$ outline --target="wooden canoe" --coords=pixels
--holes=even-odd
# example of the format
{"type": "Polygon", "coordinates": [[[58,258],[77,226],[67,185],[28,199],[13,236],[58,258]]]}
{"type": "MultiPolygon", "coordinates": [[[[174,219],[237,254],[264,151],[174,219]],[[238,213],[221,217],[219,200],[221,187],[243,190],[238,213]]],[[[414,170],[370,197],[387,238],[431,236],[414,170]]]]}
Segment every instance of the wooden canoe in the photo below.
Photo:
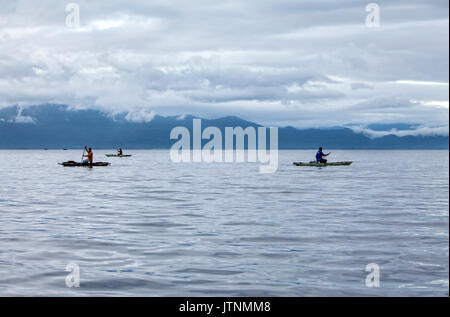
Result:
{"type": "Polygon", "coordinates": [[[124,155],[110,154],[105,154],[106,157],[130,157],[133,155],[124,155]]]}
{"type": "Polygon", "coordinates": [[[313,161],[308,163],[300,162],[294,162],[293,164],[296,166],[310,166],[317,167],[334,166],[348,166],[352,164],[354,162],[350,161],[336,162],[318,163],[313,161]]]}
{"type": "Polygon", "coordinates": [[[87,167],[108,166],[111,164],[108,162],[95,162],[91,164],[89,163],[81,163],[73,161],[67,161],[69,162],[57,163],[60,165],[67,167],[87,167]]]}

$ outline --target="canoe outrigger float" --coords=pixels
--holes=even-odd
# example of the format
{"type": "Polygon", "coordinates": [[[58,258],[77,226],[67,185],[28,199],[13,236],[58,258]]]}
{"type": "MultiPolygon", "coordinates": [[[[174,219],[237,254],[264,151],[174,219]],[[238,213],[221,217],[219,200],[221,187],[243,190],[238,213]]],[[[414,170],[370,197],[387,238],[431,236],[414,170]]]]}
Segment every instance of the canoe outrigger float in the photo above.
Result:
{"type": "Polygon", "coordinates": [[[300,162],[294,162],[293,164],[296,166],[313,166],[317,167],[334,166],[348,166],[352,164],[353,163],[352,161],[334,162],[320,163],[313,161],[312,161],[308,163],[300,162]]]}
{"type": "Polygon", "coordinates": [[[66,161],[68,162],[58,163],[58,164],[63,166],[66,167],[87,167],[108,166],[111,164],[108,162],[97,162],[90,164],[92,163],[81,163],[73,161],[66,161]]]}
{"type": "Polygon", "coordinates": [[[105,154],[106,157],[130,157],[133,155],[126,155],[110,154],[105,154]]]}

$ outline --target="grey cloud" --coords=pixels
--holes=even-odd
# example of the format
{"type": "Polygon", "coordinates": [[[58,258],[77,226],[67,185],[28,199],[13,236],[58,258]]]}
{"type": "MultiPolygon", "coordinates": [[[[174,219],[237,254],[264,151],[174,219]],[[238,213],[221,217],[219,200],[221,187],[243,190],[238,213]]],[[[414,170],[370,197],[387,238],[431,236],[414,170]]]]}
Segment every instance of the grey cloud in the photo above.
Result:
{"type": "Polygon", "coordinates": [[[367,89],[373,89],[373,86],[363,83],[351,83],[351,86],[352,90],[367,89]]]}
{"type": "Polygon", "coordinates": [[[448,125],[448,109],[425,107],[424,103],[434,101],[448,101],[448,86],[417,86],[395,84],[399,80],[448,82],[448,1],[376,1],[381,7],[381,29],[369,29],[364,24],[366,3],[358,0],[333,1],[329,0],[302,1],[292,0],[236,0],[222,1],[200,0],[187,1],[139,0],[128,3],[119,0],[103,1],[74,0],[81,7],[81,29],[70,29],[65,26],[65,2],[50,0],[36,2],[0,0],[0,107],[13,104],[28,105],[51,102],[68,104],[75,107],[94,107],[110,113],[130,112],[130,120],[150,120],[153,113],[176,115],[191,113],[202,116],[235,115],[269,124],[290,124],[298,127],[394,121],[414,122],[426,125],[448,125]]]}

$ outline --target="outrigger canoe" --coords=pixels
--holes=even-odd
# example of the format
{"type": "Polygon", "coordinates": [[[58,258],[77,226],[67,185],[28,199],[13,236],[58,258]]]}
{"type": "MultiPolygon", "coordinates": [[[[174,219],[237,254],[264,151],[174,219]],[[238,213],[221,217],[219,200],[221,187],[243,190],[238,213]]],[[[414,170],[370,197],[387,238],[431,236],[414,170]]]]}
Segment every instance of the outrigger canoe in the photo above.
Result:
{"type": "Polygon", "coordinates": [[[85,167],[104,166],[108,166],[111,164],[108,162],[96,162],[91,164],[89,163],[81,163],[73,161],[66,161],[68,162],[59,163],[57,164],[67,167],[85,167]]]}
{"type": "Polygon", "coordinates": [[[133,155],[126,155],[110,154],[105,154],[106,157],[130,157],[133,155]]]}
{"type": "Polygon", "coordinates": [[[353,163],[352,161],[334,162],[320,163],[313,161],[312,161],[308,163],[300,162],[294,162],[293,164],[297,166],[313,166],[317,167],[334,166],[348,166],[352,164],[353,163]]]}

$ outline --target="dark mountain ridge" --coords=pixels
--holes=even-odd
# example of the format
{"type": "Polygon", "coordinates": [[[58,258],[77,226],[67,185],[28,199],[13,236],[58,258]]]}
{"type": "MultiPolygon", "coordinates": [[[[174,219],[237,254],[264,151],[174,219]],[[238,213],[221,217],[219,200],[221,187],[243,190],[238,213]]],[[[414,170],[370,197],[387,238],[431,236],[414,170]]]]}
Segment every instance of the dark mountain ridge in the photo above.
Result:
{"type": "MultiPolygon", "coordinates": [[[[0,109],[0,149],[35,149],[46,148],[50,149],[73,148],[78,149],[88,145],[97,148],[114,148],[121,147],[129,149],[169,149],[177,140],[170,140],[170,133],[173,128],[179,126],[188,128],[192,135],[193,119],[198,117],[188,115],[180,117],[155,115],[150,122],[131,122],[126,120],[126,114],[108,115],[96,110],[70,110],[66,105],[45,105],[22,108],[16,106],[0,109]]],[[[279,131],[279,149],[314,149],[321,145],[327,149],[449,149],[449,137],[437,135],[423,136],[402,136],[388,135],[377,138],[371,138],[346,127],[334,127],[330,129],[298,129],[291,127],[281,127],[279,131]]],[[[233,116],[214,119],[202,119],[202,127],[215,126],[219,128],[224,136],[225,127],[260,127],[261,125],[233,116]]],[[[404,130],[408,125],[400,124],[398,130],[404,130]]],[[[383,126],[378,124],[375,129],[380,131],[383,126]]],[[[396,127],[389,124],[389,129],[396,127]]]]}

